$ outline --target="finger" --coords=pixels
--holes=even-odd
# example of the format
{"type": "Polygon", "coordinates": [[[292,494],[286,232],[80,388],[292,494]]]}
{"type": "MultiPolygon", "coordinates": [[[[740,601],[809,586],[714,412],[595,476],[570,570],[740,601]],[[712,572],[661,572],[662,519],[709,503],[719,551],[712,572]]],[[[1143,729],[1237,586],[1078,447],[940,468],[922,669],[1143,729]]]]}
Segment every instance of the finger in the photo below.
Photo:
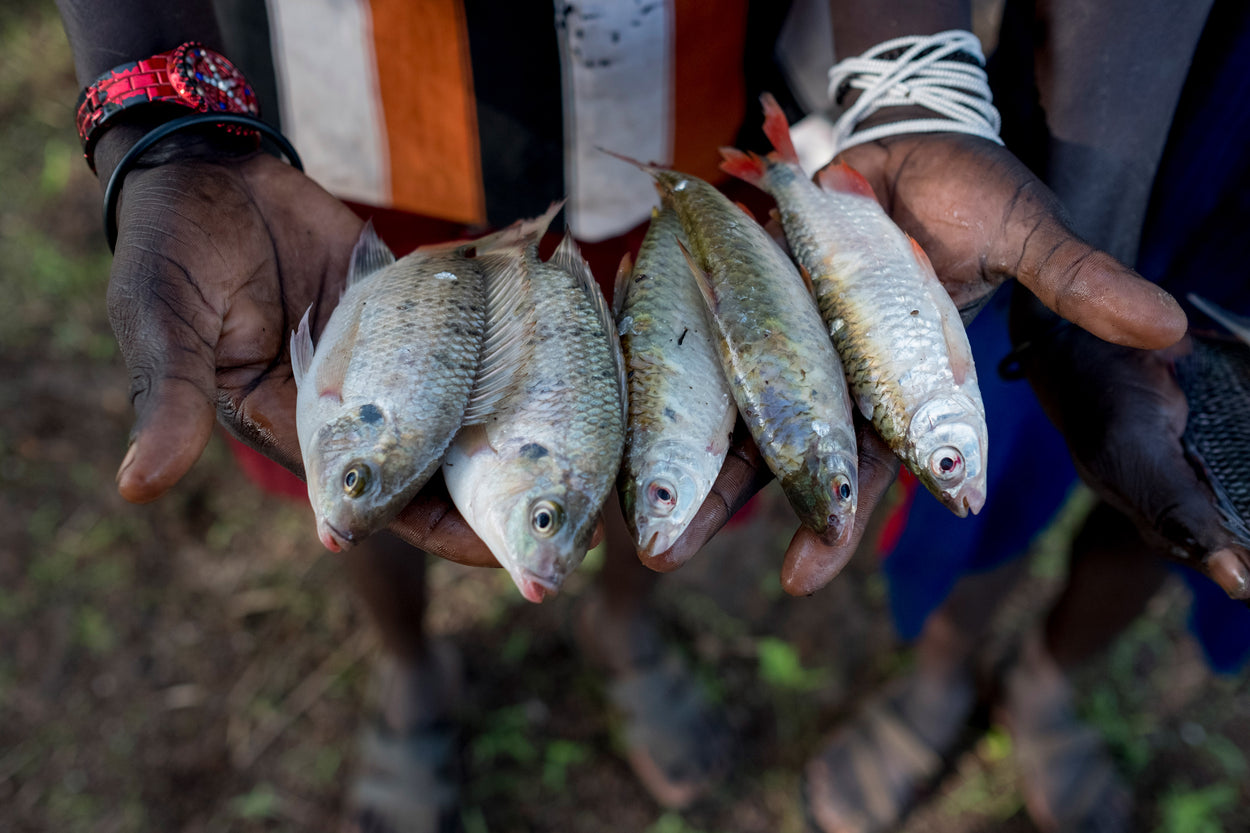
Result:
{"type": "Polygon", "coordinates": [[[1206,559],[1203,566],[1206,573],[1212,579],[1232,598],[1250,601],[1250,553],[1239,547],[1228,547],[1215,552],[1206,559]]]}
{"type": "Polygon", "coordinates": [[[1126,346],[1151,349],[1167,347],[1183,337],[1187,324],[1185,315],[1173,297],[1109,256],[1077,238],[1051,211],[1039,207],[1023,220],[1020,211],[1014,212],[990,257],[993,269],[1013,275],[1053,311],[1101,339],[1126,346]]]}
{"type": "Polygon", "coordinates": [[[114,261],[108,296],[110,319],[131,378],[132,402],[136,412],[130,447],[116,475],[119,493],[130,502],[142,503],[154,500],[171,488],[198,459],[214,429],[215,417],[214,347],[221,320],[192,289],[186,275],[174,264],[150,256],[127,243],[125,229],[114,261]]]}
{"type": "Polygon", "coordinates": [[[854,527],[849,541],[842,545],[832,546],[824,544],[816,533],[805,527],[800,527],[793,537],[787,550],[781,573],[781,583],[787,593],[797,596],[809,595],[823,587],[845,567],[858,546],[873,512],[896,476],[899,465],[898,459],[875,431],[862,422],[857,421],[859,452],[858,494],[854,527]]]}
{"type": "Polygon", "coordinates": [[[409,543],[429,553],[466,566],[483,567],[499,567],[499,563],[484,542],[480,539],[453,505],[440,481],[421,493],[391,523],[388,529],[409,543]]]}
{"type": "Polygon", "coordinates": [[[764,461],[757,447],[740,420],[736,427],[730,450],[713,486],[694,518],[683,533],[668,550],[648,555],[640,554],[640,558],[645,565],[658,572],[669,572],[683,565],[696,553],[761,489],[774,478],[764,461]]]}

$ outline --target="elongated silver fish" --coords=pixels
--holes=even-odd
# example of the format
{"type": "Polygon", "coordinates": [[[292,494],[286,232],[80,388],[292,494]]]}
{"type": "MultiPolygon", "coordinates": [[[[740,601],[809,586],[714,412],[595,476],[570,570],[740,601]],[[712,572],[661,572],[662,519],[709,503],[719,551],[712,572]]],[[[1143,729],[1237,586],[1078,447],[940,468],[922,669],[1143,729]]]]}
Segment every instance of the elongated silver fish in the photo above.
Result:
{"type": "MultiPolygon", "coordinates": [[[[549,262],[539,260],[536,243],[517,247],[512,253],[484,255],[490,289],[488,331],[479,382],[463,428],[445,457],[444,474],[454,504],[510,574],[525,598],[536,603],[555,591],[585,556],[598,516],[616,478],[624,443],[625,407],[622,360],[610,309],[571,237],[566,236],[549,262]]],[[[542,218],[544,227],[559,206],[542,218]]]]}
{"type": "Polygon", "coordinates": [[[618,483],[625,517],[640,552],[648,555],[668,550],[686,528],[711,490],[727,452],[737,409],[726,383],[703,300],[681,249],[685,239],[679,219],[668,202],[654,214],[633,268],[626,259],[617,278],[618,328],[627,373],[629,410],[624,459],[618,483]]]}
{"type": "Polygon", "coordinates": [[[753,218],[705,181],[695,177],[627,160],[651,174],[668,204],[672,204],[690,244],[691,267],[710,314],[723,370],[743,419],[801,521],[830,544],[847,542],[852,532],[857,495],[857,451],[844,372],[813,301],[792,261],[753,218]]]}
{"type": "Polygon", "coordinates": [[[297,426],[310,500],[316,516],[319,539],[335,552],[386,525],[411,499],[436,470],[463,417],[478,366],[485,321],[485,292],[481,265],[467,254],[471,244],[458,243],[422,248],[398,261],[367,223],[354,250],[345,289],[314,349],[307,312],[291,340],[292,363],[297,387],[297,426]]]}
{"type": "Polygon", "coordinates": [[[985,500],[987,428],[969,342],[957,309],[919,245],[896,225],[879,205],[868,182],[844,163],[824,169],[815,185],[800,168],[784,114],[771,96],[764,95],[765,131],[777,150],[766,158],[722,148],[723,169],[774,196],[789,247],[809,276],[824,321],[846,369],[852,398],[887,443],[933,494],[960,517],[979,511],[985,500]]]}

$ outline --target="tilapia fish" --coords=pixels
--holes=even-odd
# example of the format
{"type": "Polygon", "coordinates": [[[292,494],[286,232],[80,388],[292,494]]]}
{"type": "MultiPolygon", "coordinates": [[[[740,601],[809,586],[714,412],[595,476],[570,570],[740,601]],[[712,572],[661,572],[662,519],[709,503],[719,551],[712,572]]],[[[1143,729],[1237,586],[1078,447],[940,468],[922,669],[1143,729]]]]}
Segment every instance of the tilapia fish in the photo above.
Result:
{"type": "Polygon", "coordinates": [[[724,461],[737,411],[726,383],[703,301],[680,246],[686,242],[677,214],[666,204],[654,214],[632,270],[626,259],[617,278],[618,328],[627,374],[629,407],[624,460],[618,482],[625,518],[640,552],[649,555],[667,550],[685,530],[709,492],[724,461]]]}
{"type": "Polygon", "coordinates": [[[307,312],[291,340],[292,363],[297,387],[297,425],[310,501],[315,512],[319,539],[335,552],[385,526],[428,481],[460,426],[477,371],[485,321],[485,289],[481,265],[469,256],[470,246],[482,246],[484,241],[425,247],[397,260],[367,223],[354,250],[345,289],[314,349],[307,312]]]}
{"type": "MultiPolygon", "coordinates": [[[[536,603],[555,591],[585,556],[598,516],[616,477],[624,444],[625,410],[622,360],[610,309],[571,237],[566,236],[549,262],[539,260],[536,242],[509,253],[484,255],[489,287],[487,335],[478,384],[462,430],[447,453],[443,469],[449,492],[462,515],[510,574],[525,598],[536,603]]],[[[542,221],[549,222],[557,206],[542,221]]]]}
{"type": "Polygon", "coordinates": [[[798,271],[780,247],[753,218],[705,181],[675,171],[640,165],[654,177],[663,198],[676,211],[689,242],[692,270],[709,311],[725,376],[739,409],[768,466],[778,478],[787,497],[802,522],[830,544],[847,542],[851,534],[857,497],[857,452],[845,379],[840,362],[798,271]]]}
{"type": "Polygon", "coordinates": [[[1250,547],[1250,324],[1192,295],[1191,302],[1239,335],[1237,339],[1191,333],[1192,353],[1176,361],[1177,380],[1188,401],[1189,414],[1181,440],[1187,455],[1211,487],[1226,528],[1245,546],[1250,547]]]}
{"type": "Polygon", "coordinates": [[[943,288],[923,250],[887,216],[864,178],[843,163],[821,172],[818,185],[809,180],[799,165],[784,115],[771,96],[764,95],[765,130],[777,150],[766,158],[724,148],[722,168],[773,195],[789,247],[809,277],[822,316],[845,367],[853,401],[894,451],[936,497],[960,517],[979,511],[985,501],[987,428],[970,346],[956,306],[943,288]]]}

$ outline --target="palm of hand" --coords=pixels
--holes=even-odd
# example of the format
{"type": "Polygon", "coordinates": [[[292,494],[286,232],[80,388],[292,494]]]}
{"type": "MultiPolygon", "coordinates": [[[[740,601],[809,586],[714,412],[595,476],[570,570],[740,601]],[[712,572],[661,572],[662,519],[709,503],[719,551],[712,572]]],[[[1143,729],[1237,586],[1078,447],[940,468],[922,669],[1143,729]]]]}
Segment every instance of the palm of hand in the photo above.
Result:
{"type": "Polygon", "coordinates": [[[294,471],[301,470],[294,420],[296,389],[292,379],[287,342],[292,329],[309,305],[319,323],[329,316],[345,279],[347,260],[362,222],[345,206],[298,171],[267,155],[257,155],[241,161],[215,162],[187,160],[129,174],[119,217],[121,230],[109,288],[109,314],[131,374],[136,421],[130,450],[119,474],[119,489],[128,500],[152,501],[172,485],[200,455],[218,415],[229,429],[294,471]]]}

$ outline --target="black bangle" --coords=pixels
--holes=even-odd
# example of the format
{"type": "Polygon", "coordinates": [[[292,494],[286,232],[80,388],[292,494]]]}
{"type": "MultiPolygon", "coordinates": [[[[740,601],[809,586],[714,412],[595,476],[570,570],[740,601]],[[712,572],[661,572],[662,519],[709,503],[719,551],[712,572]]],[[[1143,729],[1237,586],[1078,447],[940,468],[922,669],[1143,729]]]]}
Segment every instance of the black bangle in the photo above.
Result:
{"type": "Polygon", "coordinates": [[[243,114],[228,114],[198,113],[168,122],[155,128],[140,138],[121,159],[111,174],[105,190],[103,214],[104,227],[110,251],[114,251],[118,232],[116,214],[122,183],[126,174],[133,168],[142,155],[158,142],[171,135],[189,128],[207,124],[218,125],[238,125],[254,129],[273,141],[287,158],[290,165],[299,171],[303,171],[302,161],[292,145],[277,129],[258,118],[243,114]]]}

